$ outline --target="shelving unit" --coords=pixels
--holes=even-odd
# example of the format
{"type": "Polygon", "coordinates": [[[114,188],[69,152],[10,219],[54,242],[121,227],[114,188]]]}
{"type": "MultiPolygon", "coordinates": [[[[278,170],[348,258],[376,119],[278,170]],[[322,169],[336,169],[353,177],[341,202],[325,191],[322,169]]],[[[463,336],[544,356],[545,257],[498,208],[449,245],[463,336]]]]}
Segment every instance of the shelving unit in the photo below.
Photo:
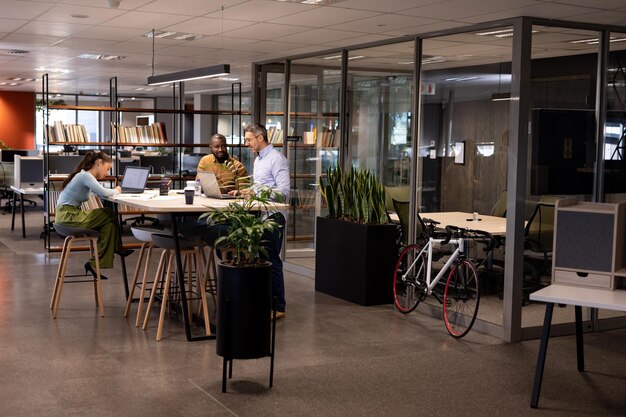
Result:
{"type": "MultiPolygon", "coordinates": [[[[50,104],[50,94],[48,86],[48,77],[46,73],[42,80],[42,97],[44,144],[44,171],[45,175],[44,190],[46,205],[44,216],[46,225],[50,225],[54,215],[49,206],[56,203],[56,197],[50,202],[50,191],[60,188],[54,185],[62,178],[49,171],[50,146],[69,146],[81,148],[101,149],[113,156],[115,160],[114,175],[106,179],[113,187],[121,177],[121,158],[117,158],[118,152],[127,148],[141,147],[150,152],[158,153],[164,150],[171,159],[172,171],[165,174],[178,185],[195,176],[186,174],[183,167],[183,155],[195,148],[207,148],[206,153],[210,152],[208,143],[185,143],[185,124],[182,117],[190,115],[232,116],[231,132],[234,132],[236,126],[241,129],[241,116],[250,113],[241,111],[241,87],[233,88],[233,92],[238,91],[238,108],[234,110],[237,97],[232,98],[232,110],[186,110],[184,104],[184,83],[172,84],[172,108],[123,107],[117,93],[117,77],[111,77],[108,96],[108,105],[99,106],[89,105],[80,105],[50,104]],[[101,140],[96,141],[74,140],[55,141],[48,135],[49,115],[51,110],[57,110],[79,112],[98,112],[99,130],[94,136],[101,140]],[[132,135],[125,137],[120,135],[123,117],[135,113],[142,116],[152,115],[164,133],[164,140],[157,142],[142,135],[132,135]],[[164,121],[163,116],[172,118],[164,121]]],[[[50,227],[45,228],[45,248],[49,250],[60,249],[50,245],[50,227]]],[[[230,154],[241,153],[242,143],[228,145],[230,154]]],[[[151,176],[149,180],[160,180],[162,176],[151,176]]],[[[123,214],[137,214],[128,212],[123,214]]]]}

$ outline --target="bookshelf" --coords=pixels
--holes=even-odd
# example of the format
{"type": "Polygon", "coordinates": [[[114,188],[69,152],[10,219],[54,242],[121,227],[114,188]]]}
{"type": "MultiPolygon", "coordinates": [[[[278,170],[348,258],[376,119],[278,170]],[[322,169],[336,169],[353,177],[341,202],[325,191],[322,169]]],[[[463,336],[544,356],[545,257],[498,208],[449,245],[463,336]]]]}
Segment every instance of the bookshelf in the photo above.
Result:
{"type": "MultiPolygon", "coordinates": [[[[42,101],[43,120],[42,125],[45,181],[44,188],[46,203],[44,212],[45,224],[50,225],[54,215],[53,204],[60,189],[60,183],[69,172],[59,172],[49,170],[52,153],[56,147],[63,146],[64,150],[60,156],[82,159],[80,155],[68,155],[85,149],[102,150],[113,156],[115,161],[113,175],[104,181],[112,185],[119,181],[124,164],[130,163],[141,164],[143,159],[159,158],[159,164],[164,164],[163,159],[169,158],[170,163],[166,163],[167,169],[150,176],[149,183],[156,178],[159,182],[163,175],[172,178],[176,187],[188,179],[195,177],[195,173],[187,172],[183,165],[191,159],[185,156],[199,156],[198,149],[205,153],[209,153],[208,136],[205,143],[191,143],[185,140],[186,136],[185,128],[194,125],[184,122],[184,118],[196,115],[207,115],[215,118],[224,116],[234,118],[250,113],[241,111],[241,104],[238,109],[222,110],[197,110],[185,108],[183,100],[176,97],[176,91],[185,92],[181,83],[172,86],[172,97],[162,100],[168,108],[159,107],[159,97],[144,99],[150,106],[142,107],[135,101],[124,101],[117,95],[117,77],[111,77],[108,95],[99,96],[97,101],[103,105],[67,105],[58,101],[53,102],[48,86],[48,77],[46,73],[42,80],[42,101]],[[97,127],[63,121],[50,122],[50,110],[67,113],[75,117],[77,122],[79,114],[96,113],[97,127]],[[131,157],[123,156],[132,151],[131,157]]],[[[50,244],[50,226],[44,229],[45,237],[44,247],[48,250],[56,250],[61,249],[50,244]]],[[[242,148],[242,143],[229,144],[229,153],[234,154],[233,150],[242,148]]],[[[241,123],[232,122],[232,126],[241,126],[241,123]]]]}

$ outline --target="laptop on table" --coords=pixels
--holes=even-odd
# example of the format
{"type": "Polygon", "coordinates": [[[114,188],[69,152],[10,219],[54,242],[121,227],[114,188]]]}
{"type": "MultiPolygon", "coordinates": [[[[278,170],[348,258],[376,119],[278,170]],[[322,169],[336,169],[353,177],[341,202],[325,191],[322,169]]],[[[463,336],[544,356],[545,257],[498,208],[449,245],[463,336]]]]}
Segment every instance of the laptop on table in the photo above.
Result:
{"type": "Polygon", "coordinates": [[[201,184],[203,192],[206,197],[224,199],[234,199],[237,197],[226,194],[221,193],[221,192],[217,178],[214,172],[198,172],[198,178],[201,184]]]}
{"type": "Polygon", "coordinates": [[[150,171],[149,167],[131,166],[126,166],[123,178],[120,185],[122,189],[122,194],[140,194],[144,192],[147,182],[150,171]]]}

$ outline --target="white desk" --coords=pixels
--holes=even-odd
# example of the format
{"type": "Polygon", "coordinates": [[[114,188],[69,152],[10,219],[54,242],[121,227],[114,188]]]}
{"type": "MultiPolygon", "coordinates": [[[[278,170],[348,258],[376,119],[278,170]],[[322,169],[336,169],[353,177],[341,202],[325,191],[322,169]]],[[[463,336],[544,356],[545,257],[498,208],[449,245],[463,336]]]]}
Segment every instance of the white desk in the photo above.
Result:
{"type": "Polygon", "coordinates": [[[12,218],[11,227],[11,231],[15,230],[14,229],[15,217],[16,203],[17,195],[21,196],[20,197],[20,210],[21,214],[22,234],[23,238],[26,238],[25,229],[24,202],[24,195],[43,195],[44,191],[43,187],[19,188],[15,186],[10,187],[13,192],[12,218]]]}
{"type": "Polygon", "coordinates": [[[554,304],[575,305],[575,315],[577,358],[577,367],[580,372],[584,371],[584,359],[582,317],[582,307],[599,308],[620,311],[626,311],[626,291],[622,290],[613,291],[583,287],[578,287],[553,284],[531,294],[529,299],[547,303],[538,356],[531,400],[531,407],[536,408],[538,404],[545,361],[550,333],[552,316],[554,304]]]}

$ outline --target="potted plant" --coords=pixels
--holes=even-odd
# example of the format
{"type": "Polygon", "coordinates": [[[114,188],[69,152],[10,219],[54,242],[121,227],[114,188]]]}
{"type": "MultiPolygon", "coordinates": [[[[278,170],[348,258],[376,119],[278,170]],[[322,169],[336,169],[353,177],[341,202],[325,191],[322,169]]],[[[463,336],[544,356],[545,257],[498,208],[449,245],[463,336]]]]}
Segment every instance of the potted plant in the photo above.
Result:
{"type": "Polygon", "coordinates": [[[206,218],[208,225],[218,227],[222,232],[213,245],[222,251],[224,259],[218,262],[217,353],[226,360],[259,358],[270,355],[270,313],[272,309],[271,290],[271,264],[260,257],[267,252],[264,246],[264,234],[273,232],[280,226],[270,215],[278,210],[271,198],[276,199],[276,195],[268,188],[264,188],[245,199],[238,199],[228,204],[226,208],[215,209],[201,215],[200,218],[206,218]]]}
{"type": "Polygon", "coordinates": [[[328,207],[328,217],[317,217],[316,230],[316,275],[315,290],[363,305],[389,304],[393,299],[391,280],[397,256],[396,240],[398,236],[397,228],[389,222],[385,204],[385,191],[383,185],[371,172],[352,168],[348,173],[337,167],[328,169],[325,182],[321,176],[319,182],[321,193],[328,207]]]}

